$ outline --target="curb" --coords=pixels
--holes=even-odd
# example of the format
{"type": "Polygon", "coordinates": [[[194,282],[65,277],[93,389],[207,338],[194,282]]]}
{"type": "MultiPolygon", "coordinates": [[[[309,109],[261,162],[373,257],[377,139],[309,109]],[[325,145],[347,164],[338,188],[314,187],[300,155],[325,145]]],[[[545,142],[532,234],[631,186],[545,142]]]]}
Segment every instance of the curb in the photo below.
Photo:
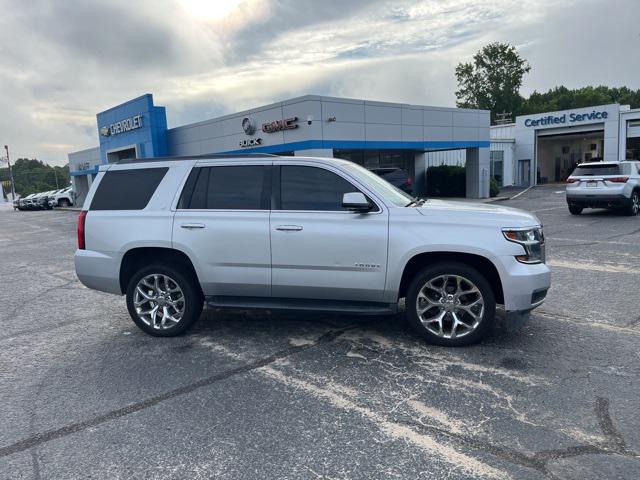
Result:
{"type": "Polygon", "coordinates": [[[483,203],[490,203],[499,202],[509,200],[513,197],[501,196],[496,196],[498,197],[493,197],[485,200],[483,203]]]}
{"type": "Polygon", "coordinates": [[[520,196],[533,188],[534,188],[535,185],[531,185],[522,191],[511,197],[511,199],[514,199],[519,197],[520,196]]]}
{"type": "Polygon", "coordinates": [[[498,202],[515,199],[517,198],[528,191],[534,187],[536,185],[532,185],[512,196],[499,196],[491,198],[486,200],[485,203],[489,203],[498,202]]]}

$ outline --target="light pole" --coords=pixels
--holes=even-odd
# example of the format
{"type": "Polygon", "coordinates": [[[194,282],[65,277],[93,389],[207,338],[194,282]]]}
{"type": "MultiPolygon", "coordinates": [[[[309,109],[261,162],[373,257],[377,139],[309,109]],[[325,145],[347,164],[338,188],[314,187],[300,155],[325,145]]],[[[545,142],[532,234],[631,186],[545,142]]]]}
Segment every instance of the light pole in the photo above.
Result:
{"type": "Polygon", "coordinates": [[[6,156],[8,164],[8,169],[10,178],[11,188],[12,197],[12,201],[15,201],[15,185],[12,172],[9,154],[8,144],[4,146],[6,152],[6,156]]]}

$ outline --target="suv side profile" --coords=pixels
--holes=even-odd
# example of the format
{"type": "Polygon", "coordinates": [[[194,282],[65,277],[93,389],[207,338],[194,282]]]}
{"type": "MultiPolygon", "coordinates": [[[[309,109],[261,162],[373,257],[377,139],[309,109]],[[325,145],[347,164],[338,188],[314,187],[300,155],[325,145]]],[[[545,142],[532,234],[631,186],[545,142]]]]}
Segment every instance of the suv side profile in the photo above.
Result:
{"type": "Polygon", "coordinates": [[[592,162],[579,164],[567,179],[566,196],[568,207],[571,214],[578,215],[586,208],[599,208],[622,209],[629,215],[636,216],[640,210],[640,162],[634,161],[622,161],[618,162],[592,162]]]}
{"type": "Polygon", "coordinates": [[[148,334],[168,337],[183,333],[199,318],[204,303],[219,308],[254,308],[312,310],[369,314],[395,314],[403,297],[409,321],[419,334],[432,343],[455,346],[478,342],[492,327],[497,304],[504,304],[507,319],[520,324],[544,299],[550,284],[542,227],[537,217],[519,210],[483,204],[414,199],[363,167],[344,160],[258,155],[250,156],[218,156],[136,160],[101,166],[88,194],[78,220],[78,248],[74,259],[79,280],[89,288],[126,296],[127,307],[134,322],[148,334]]]}

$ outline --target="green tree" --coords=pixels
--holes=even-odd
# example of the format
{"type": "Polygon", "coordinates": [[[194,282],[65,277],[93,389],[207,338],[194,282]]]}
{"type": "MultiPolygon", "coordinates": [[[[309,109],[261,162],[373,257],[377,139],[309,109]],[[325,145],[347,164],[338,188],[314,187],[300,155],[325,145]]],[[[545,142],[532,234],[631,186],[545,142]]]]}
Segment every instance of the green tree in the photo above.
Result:
{"type": "Polygon", "coordinates": [[[640,89],[634,91],[626,87],[588,86],[576,89],[569,89],[563,86],[559,86],[542,93],[534,91],[529,97],[522,102],[518,115],[541,113],[551,111],[563,110],[615,103],[625,105],[629,105],[633,108],[640,108],[640,89]]]}
{"type": "Polygon", "coordinates": [[[474,55],[473,62],[458,64],[455,71],[459,89],[455,92],[457,100],[457,106],[463,108],[476,108],[490,110],[492,123],[495,119],[496,113],[519,111],[522,100],[519,92],[524,74],[530,71],[530,67],[527,61],[520,56],[515,47],[504,43],[495,42],[484,47],[474,55]]]}
{"type": "MultiPolygon", "coordinates": [[[[68,186],[70,182],[69,169],[68,164],[62,167],[56,166],[51,166],[35,159],[20,158],[16,160],[12,167],[16,191],[19,195],[24,196],[34,193],[47,191],[68,186]]],[[[7,167],[0,170],[0,182],[9,180],[9,175],[7,167]]]]}

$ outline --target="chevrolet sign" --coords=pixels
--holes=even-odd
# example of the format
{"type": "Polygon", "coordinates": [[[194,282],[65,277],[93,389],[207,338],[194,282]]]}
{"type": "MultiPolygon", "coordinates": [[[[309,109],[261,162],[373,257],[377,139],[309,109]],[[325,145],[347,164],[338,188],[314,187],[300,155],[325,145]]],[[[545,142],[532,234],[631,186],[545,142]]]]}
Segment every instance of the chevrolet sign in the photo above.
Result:
{"type": "Polygon", "coordinates": [[[136,115],[131,117],[114,123],[107,126],[104,126],[99,129],[101,135],[107,137],[131,131],[142,127],[142,115],[136,115]]]}

